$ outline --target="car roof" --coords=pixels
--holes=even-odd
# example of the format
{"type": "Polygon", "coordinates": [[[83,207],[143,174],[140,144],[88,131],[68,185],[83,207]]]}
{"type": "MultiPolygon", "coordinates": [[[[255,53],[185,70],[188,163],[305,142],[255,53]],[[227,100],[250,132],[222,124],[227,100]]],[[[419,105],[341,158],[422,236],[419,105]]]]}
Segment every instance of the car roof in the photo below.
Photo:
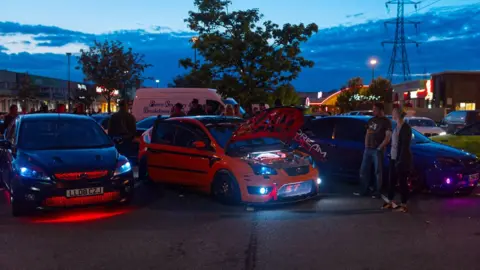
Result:
{"type": "Polygon", "coordinates": [[[27,121],[48,120],[53,120],[57,119],[66,120],[76,120],[87,119],[92,120],[89,116],[85,115],[81,115],[64,113],[37,113],[35,114],[31,114],[21,115],[20,118],[23,121],[27,121]]]}
{"type": "Polygon", "coordinates": [[[421,119],[428,120],[432,120],[431,118],[418,116],[413,116],[409,117],[405,117],[405,119],[421,119]]]}

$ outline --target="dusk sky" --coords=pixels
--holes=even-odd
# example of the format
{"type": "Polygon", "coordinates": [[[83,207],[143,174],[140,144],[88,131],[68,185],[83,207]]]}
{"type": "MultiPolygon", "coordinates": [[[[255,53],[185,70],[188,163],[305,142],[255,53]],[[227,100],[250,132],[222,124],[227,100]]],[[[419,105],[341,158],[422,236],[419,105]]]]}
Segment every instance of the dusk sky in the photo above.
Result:
{"type": "MultiPolygon", "coordinates": [[[[178,68],[178,59],[191,56],[188,40],[190,34],[183,21],[187,16],[188,11],[193,9],[193,0],[177,0],[173,1],[159,0],[85,0],[81,1],[63,0],[1,0],[2,11],[0,15],[0,68],[56,77],[65,78],[65,52],[78,52],[80,48],[85,48],[95,39],[118,39],[130,45],[135,50],[145,54],[147,61],[155,66],[147,71],[148,75],[160,78],[164,85],[171,81],[172,77],[185,71],[178,68]]],[[[234,0],[231,9],[259,8],[266,18],[280,24],[287,23],[317,23],[321,29],[303,48],[305,56],[316,62],[315,68],[306,70],[295,84],[302,91],[328,90],[340,87],[352,76],[358,75],[367,79],[370,72],[366,62],[372,55],[379,59],[378,75],[385,75],[391,51],[390,47],[382,48],[380,41],[393,37],[394,29],[385,30],[383,20],[395,16],[395,5],[388,13],[383,0],[345,0],[337,1],[315,0],[234,0]]],[[[460,69],[470,70],[478,69],[479,60],[480,0],[429,0],[419,4],[420,12],[414,13],[413,7],[406,8],[407,15],[423,22],[419,29],[419,34],[412,37],[424,43],[418,51],[413,47],[408,49],[413,74],[460,69]]],[[[81,74],[74,72],[74,79],[82,80],[81,74]]],[[[409,35],[415,35],[414,31],[408,30],[409,35]]]]}

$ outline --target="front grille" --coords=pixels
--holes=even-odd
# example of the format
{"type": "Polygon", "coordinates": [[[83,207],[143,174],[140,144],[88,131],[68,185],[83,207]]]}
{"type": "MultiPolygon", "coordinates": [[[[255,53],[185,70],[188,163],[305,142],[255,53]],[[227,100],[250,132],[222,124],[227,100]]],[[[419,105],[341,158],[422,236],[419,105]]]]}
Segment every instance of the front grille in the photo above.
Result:
{"type": "Polygon", "coordinates": [[[281,187],[277,192],[278,198],[283,199],[288,199],[312,194],[314,188],[315,182],[312,180],[308,181],[307,181],[299,183],[287,184],[281,187]]]}
{"type": "Polygon", "coordinates": [[[437,133],[426,133],[424,134],[426,137],[430,137],[440,135],[437,133]]]}
{"type": "Polygon", "coordinates": [[[54,175],[56,179],[61,180],[71,181],[78,180],[82,180],[97,179],[102,178],[108,175],[108,171],[107,170],[103,170],[101,171],[80,172],[64,173],[58,173],[54,175]]]}
{"type": "Polygon", "coordinates": [[[120,199],[120,192],[107,192],[102,195],[98,195],[82,197],[69,198],[62,196],[53,197],[45,199],[45,205],[51,207],[66,207],[83,205],[87,205],[105,203],[120,199]]]}
{"type": "Polygon", "coordinates": [[[309,166],[299,166],[301,167],[284,168],[285,172],[290,176],[294,176],[303,175],[307,174],[309,171],[309,166]]]}

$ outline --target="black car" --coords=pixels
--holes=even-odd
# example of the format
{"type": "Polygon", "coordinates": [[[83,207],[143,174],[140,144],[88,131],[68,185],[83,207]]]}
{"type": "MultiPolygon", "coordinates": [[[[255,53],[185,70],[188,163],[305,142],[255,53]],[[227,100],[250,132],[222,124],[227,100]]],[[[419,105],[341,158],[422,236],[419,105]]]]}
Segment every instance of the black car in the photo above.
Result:
{"type": "MultiPolygon", "coordinates": [[[[449,193],[463,193],[468,194],[472,192],[479,181],[480,169],[480,162],[476,156],[455,148],[434,142],[415,130],[412,130],[412,143],[411,148],[413,156],[414,166],[410,179],[412,188],[419,190],[424,189],[449,193]]],[[[368,121],[371,116],[334,116],[314,120],[307,128],[305,132],[314,143],[319,145],[322,151],[326,153],[326,161],[317,162],[321,173],[332,179],[347,178],[358,180],[365,146],[364,140],[368,121]]],[[[384,172],[386,175],[390,152],[388,148],[385,155],[385,165],[384,172]]]]}
{"type": "Polygon", "coordinates": [[[113,142],[93,119],[87,116],[68,114],[33,114],[18,117],[11,127],[6,131],[4,139],[0,141],[0,177],[10,195],[12,214],[16,216],[27,214],[34,210],[39,209],[63,207],[112,202],[128,203],[132,199],[134,190],[134,179],[131,165],[128,159],[118,153],[113,142]]]}
{"type": "Polygon", "coordinates": [[[475,110],[470,111],[460,110],[451,112],[441,121],[439,126],[445,130],[449,134],[453,134],[464,127],[475,123],[480,121],[480,110],[474,111],[475,110]]]}

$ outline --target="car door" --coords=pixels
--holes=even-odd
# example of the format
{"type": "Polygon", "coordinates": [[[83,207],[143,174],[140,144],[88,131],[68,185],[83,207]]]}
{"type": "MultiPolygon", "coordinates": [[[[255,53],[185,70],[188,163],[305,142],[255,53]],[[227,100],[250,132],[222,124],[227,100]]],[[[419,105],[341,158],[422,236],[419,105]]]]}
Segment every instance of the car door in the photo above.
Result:
{"type": "Polygon", "coordinates": [[[336,166],[335,174],[344,177],[358,177],[361,164],[363,158],[363,154],[365,146],[366,122],[360,119],[348,118],[338,118],[335,122],[333,139],[332,144],[338,153],[335,160],[336,166]]]}
{"type": "Polygon", "coordinates": [[[325,160],[321,160],[315,159],[315,160],[320,169],[322,173],[328,174],[335,170],[336,163],[335,162],[338,154],[333,144],[333,138],[332,140],[335,118],[326,117],[314,120],[311,122],[309,130],[305,132],[308,137],[313,141],[312,144],[316,144],[320,145],[322,152],[326,152],[325,160]]]}
{"type": "Polygon", "coordinates": [[[216,159],[214,150],[206,133],[198,126],[194,124],[180,123],[176,125],[175,141],[174,145],[171,149],[172,153],[170,162],[175,169],[175,178],[178,183],[196,188],[200,188],[210,185],[209,172],[213,163],[212,161],[216,159]],[[204,146],[203,148],[194,145],[199,142],[203,142],[204,146]]]}
{"type": "Polygon", "coordinates": [[[174,156],[171,152],[171,148],[174,147],[174,141],[176,128],[172,122],[162,121],[161,122],[157,121],[153,127],[152,135],[150,143],[146,144],[147,152],[146,152],[148,176],[155,182],[175,183],[176,177],[174,174],[176,172],[172,157],[174,156]]]}

